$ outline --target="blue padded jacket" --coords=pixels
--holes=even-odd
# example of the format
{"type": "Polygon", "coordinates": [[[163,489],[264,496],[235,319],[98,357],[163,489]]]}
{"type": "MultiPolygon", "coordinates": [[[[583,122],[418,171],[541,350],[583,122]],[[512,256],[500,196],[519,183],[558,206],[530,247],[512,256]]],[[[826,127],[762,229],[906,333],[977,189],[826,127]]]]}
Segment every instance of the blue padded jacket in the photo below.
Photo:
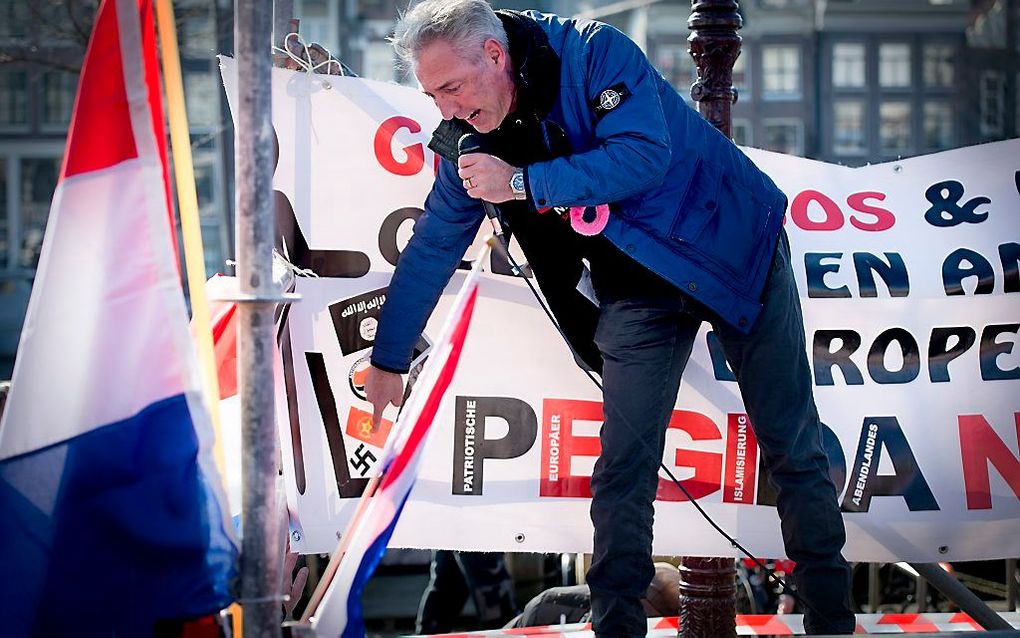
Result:
{"type": "MultiPolygon", "coordinates": [[[[786,198],[773,181],[732,143],[688,105],[627,36],[611,26],[593,21],[578,21],[530,11],[515,15],[543,34],[543,42],[559,59],[558,94],[546,117],[565,131],[574,153],[525,167],[530,204],[536,208],[613,203],[613,212],[603,233],[609,241],[640,263],[716,312],[721,318],[746,333],[761,311],[759,299],[785,213],[786,198]]],[[[386,370],[407,371],[413,347],[443,290],[477,232],[484,215],[480,202],[468,196],[457,174],[456,160],[442,159],[434,186],[393,276],[376,335],[372,363],[386,370]]]]}

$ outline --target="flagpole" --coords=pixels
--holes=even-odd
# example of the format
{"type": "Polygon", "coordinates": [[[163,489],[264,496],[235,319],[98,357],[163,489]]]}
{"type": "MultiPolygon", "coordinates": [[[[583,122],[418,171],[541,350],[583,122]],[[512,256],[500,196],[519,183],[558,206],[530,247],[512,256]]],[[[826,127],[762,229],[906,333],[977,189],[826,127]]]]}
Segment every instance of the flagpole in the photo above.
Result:
{"type": "Polygon", "coordinates": [[[352,532],[358,525],[372,497],[375,493],[381,480],[381,473],[376,473],[366,486],[360,498],[356,509],[344,532],[341,536],[338,546],[331,556],[312,594],[300,619],[300,623],[308,623],[317,610],[320,603],[333,579],[350,543],[352,532]]]}
{"type": "Polygon", "coordinates": [[[209,309],[205,291],[206,274],[191,149],[174,15],[171,0],[156,0],[155,4],[163,67],[178,206],[180,216],[188,285],[191,303],[194,338],[198,350],[206,396],[206,401],[215,434],[214,455],[222,478],[227,474],[219,418],[219,392],[212,337],[209,309]]]}

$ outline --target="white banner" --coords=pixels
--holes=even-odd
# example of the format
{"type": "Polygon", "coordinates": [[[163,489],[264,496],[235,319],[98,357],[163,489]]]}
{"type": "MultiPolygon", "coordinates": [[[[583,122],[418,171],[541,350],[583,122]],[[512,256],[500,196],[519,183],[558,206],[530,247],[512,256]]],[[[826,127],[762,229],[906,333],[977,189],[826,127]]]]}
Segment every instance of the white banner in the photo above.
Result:
{"type": "MultiPolygon", "coordinates": [[[[751,149],[746,152],[791,196],[787,224],[804,311],[814,389],[847,528],[846,558],[861,561],[969,560],[1020,555],[1020,170],[1020,139],[854,169],[751,149]]],[[[288,383],[280,389],[278,405],[294,546],[303,553],[332,551],[382,446],[387,426],[376,435],[364,428],[372,412],[360,386],[392,270],[432,182],[436,157],[425,146],[440,117],[430,100],[411,88],[365,80],[277,70],[273,70],[273,121],[280,148],[274,183],[281,219],[295,218],[302,239],[287,247],[293,261],[321,275],[296,280],[302,300],[290,309],[282,344],[288,383]]],[[[590,551],[589,478],[599,449],[600,397],[523,283],[496,264],[483,276],[478,304],[458,373],[436,420],[417,484],[394,535],[392,546],[545,552],[590,551]]],[[[735,384],[705,325],[684,376],[662,458],[715,521],[758,556],[780,557],[783,550],[774,500],[735,384]]],[[[662,474],[656,508],[655,553],[724,556],[735,553],[662,474]]],[[[464,274],[456,273],[418,345],[424,355],[464,274]]],[[[221,60],[231,106],[237,81],[233,60],[221,60]]]]}

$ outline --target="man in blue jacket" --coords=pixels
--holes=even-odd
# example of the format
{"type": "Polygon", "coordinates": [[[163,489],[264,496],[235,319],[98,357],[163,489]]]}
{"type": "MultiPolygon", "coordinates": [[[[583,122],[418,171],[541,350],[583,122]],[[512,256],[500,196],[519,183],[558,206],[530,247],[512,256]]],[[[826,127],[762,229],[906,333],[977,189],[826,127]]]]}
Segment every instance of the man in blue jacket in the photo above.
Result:
{"type": "Polygon", "coordinates": [[[806,604],[805,627],[811,633],[852,633],[855,625],[849,606],[849,567],[841,555],[845,532],[821,439],[805,348],[802,317],[782,223],[787,197],[745,155],[685,103],[633,42],[610,26],[531,12],[494,12],[484,0],[427,0],[411,9],[397,24],[393,44],[445,118],[429,146],[444,158],[409,244],[401,255],[380,317],[366,390],[378,418],[389,403],[399,405],[414,345],[438,299],[484,219],[482,200],[497,204],[503,222],[517,238],[580,363],[601,374],[604,388],[601,452],[592,477],[593,562],[589,573],[594,629],[598,636],[644,635],[647,623],[639,601],[654,573],[651,557],[653,505],[664,434],[699,326],[710,321],[734,371],[777,495],[786,551],[798,563],[793,577],[806,604]],[[484,151],[458,156],[457,140],[466,132],[478,132],[484,151]],[[579,289],[587,260],[597,305],[579,289]],[[589,206],[580,223],[563,220],[560,211],[589,206]]]}

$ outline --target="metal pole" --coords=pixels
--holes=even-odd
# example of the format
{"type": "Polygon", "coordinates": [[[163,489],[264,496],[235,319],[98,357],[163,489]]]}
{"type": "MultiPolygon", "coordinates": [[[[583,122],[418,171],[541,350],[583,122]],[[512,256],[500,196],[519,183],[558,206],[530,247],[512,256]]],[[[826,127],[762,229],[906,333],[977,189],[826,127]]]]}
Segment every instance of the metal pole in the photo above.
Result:
{"type": "Polygon", "coordinates": [[[273,147],[271,111],[271,74],[272,0],[235,0],[234,39],[238,66],[245,81],[239,83],[235,154],[237,274],[241,302],[238,307],[238,363],[242,417],[243,473],[243,539],[241,559],[241,598],[246,638],[277,637],[281,635],[282,608],[281,591],[282,551],[276,491],[278,468],[274,410],[272,355],[274,339],[273,311],[279,294],[272,277],[274,222],[272,204],[273,147]]]}
{"type": "Polygon", "coordinates": [[[909,563],[915,570],[933,586],[955,603],[977,623],[987,630],[993,630],[1002,629],[1011,630],[1012,626],[972,592],[959,582],[954,576],[947,572],[937,563],[909,563]]]}
{"type": "Polygon", "coordinates": [[[878,613],[878,608],[880,603],[879,588],[879,578],[880,564],[876,563],[868,563],[868,590],[869,612],[873,614],[878,613]]]}
{"type": "Polygon", "coordinates": [[[1013,558],[1006,560],[1006,589],[1007,593],[1006,598],[1008,611],[1013,612],[1018,610],[1018,592],[1017,569],[1017,559],[1013,558]]]}
{"type": "MultiPolygon", "coordinates": [[[[692,0],[692,12],[688,20],[690,52],[698,68],[698,79],[692,88],[692,98],[697,101],[701,115],[727,136],[731,137],[731,104],[736,101],[736,92],[732,86],[732,67],[740,52],[741,38],[736,32],[742,25],[736,0],[692,0]]],[[[706,636],[725,638],[736,636],[735,620],[736,612],[736,577],[734,558],[709,558],[684,556],[680,562],[680,638],[696,638],[706,636]]]]}
{"type": "Polygon", "coordinates": [[[928,584],[926,579],[918,573],[916,580],[915,596],[917,603],[917,613],[926,613],[928,610],[927,600],[928,594],[928,584]]]}

